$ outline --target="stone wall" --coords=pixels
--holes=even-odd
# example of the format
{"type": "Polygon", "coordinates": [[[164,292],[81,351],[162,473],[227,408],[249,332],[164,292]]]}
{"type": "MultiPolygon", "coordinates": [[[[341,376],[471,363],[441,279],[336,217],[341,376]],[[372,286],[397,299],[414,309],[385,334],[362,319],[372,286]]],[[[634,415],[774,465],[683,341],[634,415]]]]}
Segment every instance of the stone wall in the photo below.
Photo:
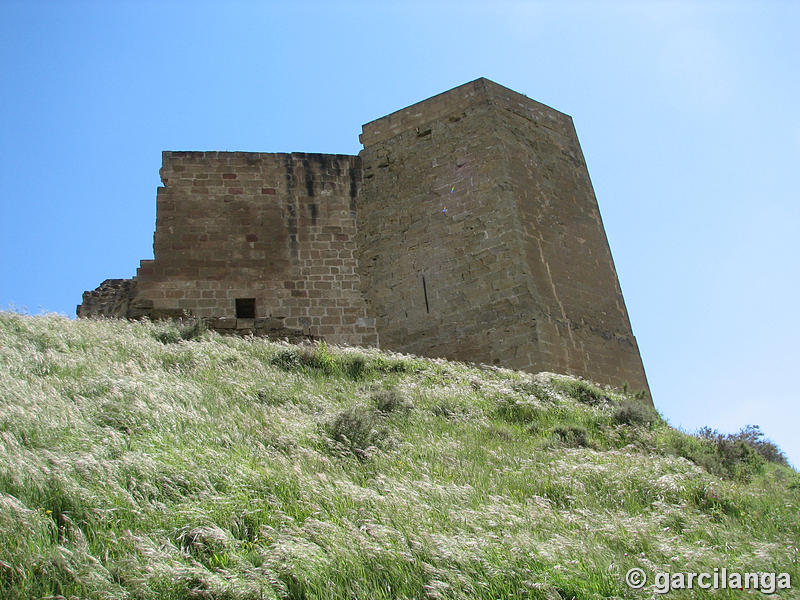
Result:
{"type": "Polygon", "coordinates": [[[362,282],[384,346],[406,352],[517,367],[529,365],[519,358],[534,331],[520,321],[530,321],[532,309],[520,258],[519,241],[511,226],[516,208],[504,170],[504,153],[493,134],[493,109],[478,82],[461,87],[365,125],[362,132],[364,176],[359,219],[359,259],[363,271],[362,282]]]}
{"type": "Polygon", "coordinates": [[[631,326],[590,178],[571,118],[503,87],[487,82],[487,90],[497,110],[496,134],[507,155],[508,172],[517,207],[515,222],[521,235],[525,270],[530,274],[529,283],[537,308],[538,346],[529,358],[530,364],[548,365],[547,370],[558,370],[590,377],[594,373],[603,373],[604,381],[620,387],[627,383],[632,389],[650,391],[631,326]]]}
{"type": "Polygon", "coordinates": [[[131,303],[136,295],[136,281],[132,279],[106,279],[95,290],[83,292],[82,302],[77,308],[77,317],[84,317],[103,316],[108,317],[131,316],[131,303]]]}
{"type": "Polygon", "coordinates": [[[537,346],[528,358],[529,366],[536,364],[543,368],[590,377],[592,373],[602,373],[605,381],[620,386],[627,383],[634,390],[649,390],[636,341],[632,330],[589,175],[571,118],[503,87],[487,82],[487,91],[497,109],[495,132],[506,153],[507,172],[516,203],[515,225],[522,241],[524,270],[529,274],[530,291],[536,306],[537,346]]]}
{"type": "Polygon", "coordinates": [[[164,152],[161,175],[164,186],[158,189],[154,260],[142,261],[137,273],[138,291],[134,306],[166,315],[170,312],[217,319],[215,326],[220,329],[261,326],[280,331],[290,331],[343,344],[377,345],[374,321],[367,315],[357,270],[355,204],[361,180],[360,163],[358,157],[320,154],[274,154],[230,152],[164,152]],[[254,301],[254,314],[237,314],[237,302],[254,301]]]}
{"type": "Polygon", "coordinates": [[[506,365],[525,370],[563,372],[649,392],[584,160],[570,117],[487,80],[480,79],[365,125],[362,132],[364,176],[359,227],[359,253],[363,284],[384,345],[405,352],[506,365]]]}
{"type": "Polygon", "coordinates": [[[333,343],[369,346],[380,344],[388,349],[428,356],[494,364],[536,372],[545,370],[582,376],[603,383],[649,391],[584,159],[570,117],[485,79],[479,79],[364,125],[360,138],[365,148],[359,156],[225,152],[164,152],[158,200],[153,260],[143,260],[134,280],[110,280],[85,296],[78,315],[176,317],[187,315],[204,318],[215,329],[302,339],[323,338],[333,343]]]}

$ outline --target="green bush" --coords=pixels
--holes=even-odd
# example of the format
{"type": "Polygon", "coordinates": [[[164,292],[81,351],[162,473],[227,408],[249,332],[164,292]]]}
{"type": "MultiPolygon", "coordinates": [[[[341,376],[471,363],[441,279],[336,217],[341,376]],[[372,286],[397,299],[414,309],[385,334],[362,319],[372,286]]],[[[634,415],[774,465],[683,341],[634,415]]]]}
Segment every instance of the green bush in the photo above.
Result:
{"type": "Polygon", "coordinates": [[[726,478],[744,481],[763,471],[765,463],[769,460],[786,466],[785,456],[773,442],[763,439],[763,434],[759,427],[750,425],[733,434],[724,434],[708,427],[701,428],[695,436],[674,432],[669,438],[667,446],[673,453],[688,459],[715,475],[726,478]]]}
{"type": "Polygon", "coordinates": [[[766,461],[775,462],[782,465],[788,464],[784,455],[777,445],[765,438],[763,433],[757,425],[748,425],[735,434],[724,434],[708,427],[701,428],[697,434],[699,438],[711,444],[714,449],[719,468],[716,472],[721,475],[727,475],[738,479],[747,480],[753,475],[762,471],[766,461]]]}
{"type": "Polygon", "coordinates": [[[609,402],[609,398],[603,394],[601,390],[583,381],[577,380],[554,380],[555,387],[566,393],[574,399],[581,403],[589,405],[596,405],[609,402]]]}
{"type": "Polygon", "coordinates": [[[722,465],[717,454],[715,446],[707,440],[702,439],[696,436],[670,429],[667,433],[667,439],[666,446],[667,450],[673,454],[687,459],[704,468],[710,473],[717,475],[728,475],[722,465]]]}
{"type": "Polygon", "coordinates": [[[288,372],[295,371],[301,371],[306,366],[301,351],[294,349],[287,349],[279,352],[270,359],[270,364],[288,372]]]}
{"type": "Polygon", "coordinates": [[[325,375],[341,374],[335,360],[330,353],[326,343],[322,342],[315,346],[300,346],[280,351],[270,360],[271,364],[287,371],[293,371],[307,373],[318,372],[325,375]]]}
{"type": "Polygon", "coordinates": [[[612,417],[615,423],[621,424],[639,426],[637,425],[651,426],[661,420],[657,412],[651,407],[643,401],[626,399],[617,406],[612,417]]]}
{"type": "Polygon", "coordinates": [[[538,407],[528,402],[522,402],[518,401],[513,397],[504,397],[498,403],[496,410],[497,416],[510,423],[523,424],[528,424],[540,419],[540,411],[538,407]]]}
{"type": "Polygon", "coordinates": [[[755,450],[761,456],[768,461],[786,466],[788,466],[788,462],[786,457],[782,450],[773,442],[766,438],[758,425],[747,425],[738,432],[727,437],[732,440],[740,441],[755,450]]]}
{"type": "Polygon", "coordinates": [[[338,412],[325,426],[326,433],[336,444],[338,448],[342,448],[362,459],[368,456],[368,450],[372,447],[379,447],[388,434],[377,411],[363,405],[357,405],[338,412]]]}
{"type": "Polygon", "coordinates": [[[586,447],[590,446],[587,430],[583,427],[569,426],[555,426],[552,431],[552,437],[559,443],[567,447],[575,448],[580,447],[586,447]]]}
{"type": "Polygon", "coordinates": [[[372,401],[379,412],[386,413],[411,410],[414,404],[409,400],[405,398],[394,388],[389,390],[381,390],[372,394],[372,401]]]}

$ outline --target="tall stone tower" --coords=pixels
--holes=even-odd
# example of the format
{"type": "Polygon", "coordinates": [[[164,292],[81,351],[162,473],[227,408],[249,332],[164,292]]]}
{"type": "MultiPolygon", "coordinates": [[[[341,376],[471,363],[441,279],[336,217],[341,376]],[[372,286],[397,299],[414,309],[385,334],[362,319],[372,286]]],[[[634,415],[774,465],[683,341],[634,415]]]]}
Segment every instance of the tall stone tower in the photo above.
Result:
{"type": "Polygon", "coordinates": [[[152,260],[144,260],[132,280],[107,280],[96,290],[85,293],[77,314],[159,318],[188,315],[205,319],[216,329],[299,339],[323,338],[334,343],[381,346],[396,351],[505,366],[536,372],[545,370],[582,376],[601,383],[649,391],[584,159],[570,117],[492,82],[481,78],[362,126],[360,156],[229,152],[164,152],[152,260]]]}
{"type": "Polygon", "coordinates": [[[488,80],[481,78],[364,125],[361,137],[364,180],[359,201],[358,249],[363,289],[383,346],[406,352],[502,365],[523,370],[565,372],[636,390],[649,390],[583,155],[570,117],[488,80]]]}

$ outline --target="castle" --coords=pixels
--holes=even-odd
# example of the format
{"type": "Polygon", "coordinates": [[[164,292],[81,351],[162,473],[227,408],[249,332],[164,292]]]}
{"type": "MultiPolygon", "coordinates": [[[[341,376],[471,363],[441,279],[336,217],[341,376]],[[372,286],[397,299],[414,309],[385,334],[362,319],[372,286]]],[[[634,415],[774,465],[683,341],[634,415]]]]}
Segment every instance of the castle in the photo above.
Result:
{"type": "Polygon", "coordinates": [[[533,372],[548,371],[577,375],[605,384],[650,392],[629,320],[584,158],[570,117],[482,77],[364,125],[360,140],[364,147],[358,156],[296,153],[202,152],[164,152],[154,238],[154,260],[142,260],[134,279],[105,281],[97,290],[85,292],[77,315],[162,318],[189,315],[205,319],[213,329],[301,339],[324,339],[331,343],[381,347],[406,353],[499,365],[533,372]]]}

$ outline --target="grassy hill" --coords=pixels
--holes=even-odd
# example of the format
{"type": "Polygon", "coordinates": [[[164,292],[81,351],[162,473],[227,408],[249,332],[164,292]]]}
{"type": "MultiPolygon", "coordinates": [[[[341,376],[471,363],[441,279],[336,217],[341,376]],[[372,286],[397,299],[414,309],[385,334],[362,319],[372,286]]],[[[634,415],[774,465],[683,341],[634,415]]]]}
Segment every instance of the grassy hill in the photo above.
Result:
{"type": "MultiPolygon", "coordinates": [[[[788,573],[796,590],[781,590],[772,597],[796,598],[800,579],[800,476],[785,465],[779,451],[752,428],[737,436],[688,435],[672,428],[635,398],[570,378],[321,345],[306,347],[216,335],[191,325],[68,320],[57,316],[29,317],[0,312],[0,597],[6,599],[51,597],[82,598],[379,599],[384,598],[579,599],[660,597],[651,586],[656,572],[728,571],[788,573]],[[642,591],[626,586],[626,571],[643,568],[649,583],[642,591]]],[[[761,592],[673,590],[669,598],[743,598],[761,592]]]]}

